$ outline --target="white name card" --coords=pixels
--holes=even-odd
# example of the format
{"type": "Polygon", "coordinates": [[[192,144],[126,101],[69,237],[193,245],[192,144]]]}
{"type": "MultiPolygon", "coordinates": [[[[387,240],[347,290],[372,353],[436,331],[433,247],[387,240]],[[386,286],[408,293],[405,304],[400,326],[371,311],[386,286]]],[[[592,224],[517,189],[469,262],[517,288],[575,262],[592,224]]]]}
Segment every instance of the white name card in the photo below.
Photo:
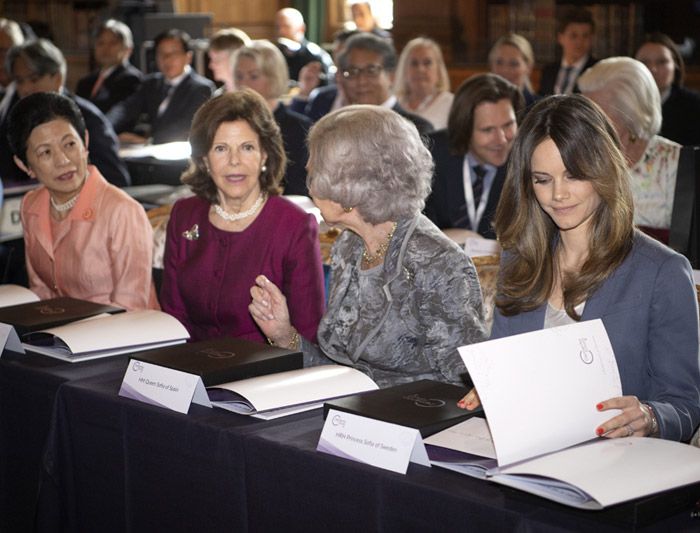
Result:
{"type": "Polygon", "coordinates": [[[131,358],[120,388],[119,395],[186,414],[191,403],[196,403],[208,407],[212,407],[202,381],[199,376],[137,360],[131,358]]]}
{"type": "Polygon", "coordinates": [[[328,413],[317,447],[318,451],[360,462],[399,473],[406,474],[409,461],[430,467],[430,463],[420,433],[417,429],[389,423],[331,409],[328,413]]]}
{"type": "Polygon", "coordinates": [[[0,345],[2,346],[2,350],[6,349],[15,352],[23,354],[25,353],[19,338],[13,326],[4,323],[0,323],[0,345]]]}

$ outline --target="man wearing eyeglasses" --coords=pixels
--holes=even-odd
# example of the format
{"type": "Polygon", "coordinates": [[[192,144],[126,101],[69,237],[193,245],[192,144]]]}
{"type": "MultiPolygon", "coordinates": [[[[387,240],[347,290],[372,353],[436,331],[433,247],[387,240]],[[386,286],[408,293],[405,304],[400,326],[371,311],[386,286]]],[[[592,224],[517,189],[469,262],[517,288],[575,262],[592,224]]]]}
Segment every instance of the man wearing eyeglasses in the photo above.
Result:
{"type": "MultiPolygon", "coordinates": [[[[347,105],[360,104],[376,105],[390,108],[414,123],[421,135],[428,133],[433,130],[431,123],[424,119],[403,109],[398,103],[396,98],[391,92],[394,72],[397,64],[397,55],[392,43],[371,33],[358,33],[347,40],[343,51],[338,58],[340,74],[337,79],[342,88],[347,105]]],[[[332,103],[328,101],[328,112],[332,103]]]]}

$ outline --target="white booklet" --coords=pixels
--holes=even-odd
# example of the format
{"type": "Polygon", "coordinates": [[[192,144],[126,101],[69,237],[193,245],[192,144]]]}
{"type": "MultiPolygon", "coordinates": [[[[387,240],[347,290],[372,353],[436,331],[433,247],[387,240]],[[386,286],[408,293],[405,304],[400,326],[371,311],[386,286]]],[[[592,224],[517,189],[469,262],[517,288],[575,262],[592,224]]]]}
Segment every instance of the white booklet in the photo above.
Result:
{"type": "Polygon", "coordinates": [[[2,284],[0,287],[0,307],[5,307],[40,301],[39,297],[29,289],[20,285],[10,284],[2,284]]]}
{"type": "Polygon", "coordinates": [[[339,365],[323,365],[266,375],[219,385],[207,388],[212,405],[238,413],[265,419],[272,419],[322,407],[324,401],[361,392],[378,389],[377,385],[365,374],[355,369],[339,365]]]}
{"type": "Polygon", "coordinates": [[[32,333],[27,335],[23,344],[25,350],[72,362],[82,361],[144,350],[182,343],[189,337],[187,330],[177,319],[166,313],[154,310],[141,310],[109,315],[102,315],[69,324],[32,333]]]}
{"type": "Polygon", "coordinates": [[[480,397],[488,422],[474,418],[427,438],[424,443],[439,447],[429,450],[433,464],[521,489],[564,504],[586,509],[596,509],[700,481],[700,450],[683,444],[649,438],[601,439],[595,438],[595,429],[601,423],[615,416],[618,411],[598,412],[595,407],[598,402],[621,395],[620,379],[614,355],[602,321],[594,320],[510,337],[463,347],[459,350],[480,397]]]}

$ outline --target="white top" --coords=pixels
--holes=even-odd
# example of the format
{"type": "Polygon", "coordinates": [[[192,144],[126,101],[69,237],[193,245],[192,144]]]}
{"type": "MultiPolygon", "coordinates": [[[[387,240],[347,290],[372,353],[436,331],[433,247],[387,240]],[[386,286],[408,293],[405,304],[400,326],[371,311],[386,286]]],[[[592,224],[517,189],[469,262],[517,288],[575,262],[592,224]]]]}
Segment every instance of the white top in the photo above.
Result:
{"type": "Polygon", "coordinates": [[[454,98],[454,94],[448,91],[441,91],[435,96],[431,95],[424,100],[416,109],[411,109],[406,105],[405,101],[400,102],[404,109],[418,115],[432,123],[433,127],[437,130],[446,128],[447,126],[449,112],[454,98]]]}
{"type": "Polygon", "coordinates": [[[660,136],[655,136],[650,139],[643,155],[637,163],[630,169],[631,183],[634,202],[634,224],[656,228],[666,229],[670,228],[677,172],[681,145],[660,136]]]}

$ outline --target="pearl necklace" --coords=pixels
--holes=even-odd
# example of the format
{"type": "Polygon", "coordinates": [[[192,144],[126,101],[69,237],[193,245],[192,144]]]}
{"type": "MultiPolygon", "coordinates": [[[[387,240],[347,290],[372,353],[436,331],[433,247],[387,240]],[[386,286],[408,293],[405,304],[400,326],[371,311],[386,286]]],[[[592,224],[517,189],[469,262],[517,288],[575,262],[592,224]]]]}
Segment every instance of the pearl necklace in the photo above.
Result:
{"type": "Polygon", "coordinates": [[[63,204],[57,203],[51,195],[50,200],[51,205],[57,212],[62,213],[67,211],[74,207],[78,199],[79,193],[63,204]]]}
{"type": "Polygon", "coordinates": [[[362,257],[363,263],[367,266],[371,265],[376,262],[383,258],[388,250],[391,240],[397,227],[397,223],[394,222],[391,229],[388,233],[386,238],[384,242],[380,244],[376,252],[373,254],[368,251],[366,247],[363,250],[362,257]]]}
{"type": "Polygon", "coordinates": [[[237,213],[231,214],[226,211],[218,204],[213,205],[215,213],[226,221],[231,222],[237,221],[243,219],[252,215],[256,213],[262,204],[265,199],[265,195],[261,194],[251,208],[245,211],[237,213]]]}

